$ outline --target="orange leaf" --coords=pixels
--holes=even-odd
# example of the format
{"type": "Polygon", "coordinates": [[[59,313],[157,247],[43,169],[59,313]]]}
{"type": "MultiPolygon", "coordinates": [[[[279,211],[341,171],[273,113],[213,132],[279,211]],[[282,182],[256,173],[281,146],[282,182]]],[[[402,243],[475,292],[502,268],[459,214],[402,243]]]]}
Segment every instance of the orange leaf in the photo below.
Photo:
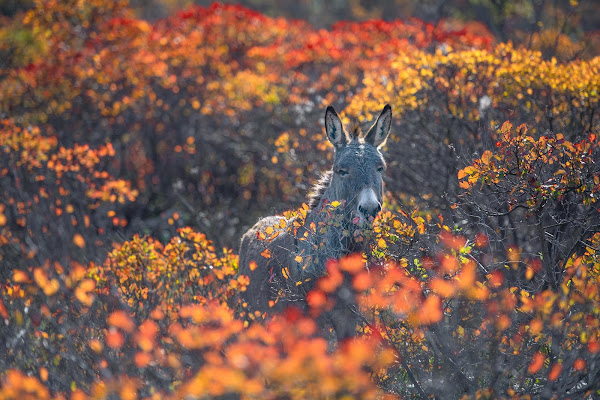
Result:
{"type": "Polygon", "coordinates": [[[113,328],[111,328],[107,334],[105,340],[107,345],[112,348],[118,348],[122,347],[125,341],[125,339],[122,333],[117,330],[113,328]]]}
{"type": "Polygon", "coordinates": [[[450,282],[446,280],[439,278],[434,278],[430,284],[430,288],[442,297],[447,298],[453,296],[456,290],[455,286],[450,282]]]}
{"type": "Polygon", "coordinates": [[[344,278],[335,261],[329,261],[327,265],[327,275],[319,279],[318,283],[318,287],[322,290],[327,293],[331,293],[335,291],[343,282],[344,278]]]}
{"type": "Polygon", "coordinates": [[[468,189],[472,186],[471,185],[468,181],[460,181],[459,183],[459,187],[463,189],[468,189]]]}
{"type": "Polygon", "coordinates": [[[314,290],[310,292],[309,292],[307,296],[307,302],[311,307],[316,308],[320,308],[324,306],[327,302],[327,297],[324,292],[323,292],[319,290],[314,290]]]}
{"type": "Polygon", "coordinates": [[[46,382],[48,379],[48,372],[47,368],[43,367],[41,367],[39,372],[41,380],[44,382],[46,382]]]}
{"type": "Polygon", "coordinates": [[[534,276],[535,273],[533,269],[529,266],[526,268],[525,277],[527,280],[531,280],[534,276]]]}
{"type": "Polygon", "coordinates": [[[441,300],[438,296],[432,295],[425,300],[419,310],[419,314],[418,319],[420,324],[432,324],[438,322],[443,318],[443,314],[441,304],[441,300]]]}
{"type": "Polygon", "coordinates": [[[161,320],[164,318],[164,314],[162,310],[158,308],[155,308],[150,314],[151,318],[155,320],[161,320]]]}
{"type": "Polygon", "coordinates": [[[340,269],[355,274],[365,269],[364,263],[362,257],[362,255],[358,254],[355,254],[345,257],[340,260],[340,269]]]}
{"type": "Polygon", "coordinates": [[[255,261],[251,261],[249,264],[249,267],[251,271],[252,271],[256,270],[257,266],[257,263],[255,261]]]}
{"type": "Polygon", "coordinates": [[[507,315],[503,314],[501,314],[496,320],[496,326],[499,331],[503,331],[507,329],[511,326],[511,320],[507,315]]]}
{"type": "Polygon", "coordinates": [[[475,246],[480,248],[485,247],[487,246],[489,242],[488,239],[487,235],[483,233],[478,233],[475,237],[475,246]]]}
{"type": "Polygon", "coordinates": [[[3,303],[1,299],[0,300],[0,317],[1,315],[4,319],[8,319],[8,314],[6,308],[3,303]]]}
{"type": "Polygon", "coordinates": [[[552,366],[551,370],[548,375],[548,379],[551,381],[555,381],[559,376],[562,370],[562,364],[560,363],[556,363],[552,366]]]}
{"type": "Polygon", "coordinates": [[[580,371],[585,369],[586,365],[586,361],[580,358],[578,358],[573,364],[573,368],[576,370],[580,371]]]}
{"type": "Polygon", "coordinates": [[[442,268],[443,271],[449,273],[454,273],[459,267],[459,263],[458,259],[454,256],[448,254],[444,254],[446,255],[443,255],[440,261],[442,268]]]}
{"type": "Polygon", "coordinates": [[[496,288],[502,285],[504,278],[502,271],[495,270],[490,273],[490,274],[486,276],[488,278],[490,286],[493,288],[496,288]]]}
{"type": "Polygon", "coordinates": [[[108,323],[113,326],[122,329],[127,332],[131,332],[135,327],[134,323],[126,312],[121,310],[117,310],[110,315],[108,319],[108,323]]]}
{"type": "Polygon", "coordinates": [[[269,258],[271,258],[271,251],[269,249],[265,249],[261,254],[261,256],[268,259],[269,258]]]}
{"type": "Polygon", "coordinates": [[[75,295],[78,300],[83,304],[89,307],[90,306],[92,305],[94,299],[94,295],[89,293],[89,291],[84,291],[81,287],[77,287],[75,290],[75,295]]]}
{"type": "Polygon", "coordinates": [[[370,287],[372,283],[370,275],[367,271],[365,271],[361,273],[356,275],[353,280],[353,286],[356,290],[361,292],[369,288],[370,287]]]}
{"type": "Polygon", "coordinates": [[[70,399],[73,400],[87,400],[88,398],[88,396],[80,389],[78,389],[73,392],[71,392],[70,399]]]}
{"type": "Polygon", "coordinates": [[[51,296],[55,294],[58,290],[60,286],[59,282],[57,279],[53,279],[41,288],[43,289],[43,290],[46,296],[51,296]]]}
{"type": "Polygon", "coordinates": [[[134,361],[136,365],[138,368],[142,368],[148,366],[152,360],[152,358],[150,354],[146,352],[137,352],[134,356],[134,361]]]}
{"type": "Polygon", "coordinates": [[[158,332],[158,327],[156,323],[151,320],[147,320],[140,325],[138,330],[141,335],[148,338],[152,339],[156,338],[155,337],[158,332]]]}
{"type": "Polygon", "coordinates": [[[481,159],[482,163],[486,165],[490,162],[492,155],[491,151],[487,150],[482,154],[481,159]]]}
{"type": "Polygon", "coordinates": [[[500,130],[502,132],[509,132],[512,128],[513,124],[508,121],[505,121],[502,126],[500,130]]]}
{"type": "Polygon", "coordinates": [[[95,283],[93,280],[89,279],[85,279],[80,282],[79,287],[82,290],[86,292],[92,291],[95,287],[95,283]]]}
{"type": "Polygon", "coordinates": [[[600,350],[600,342],[599,342],[595,340],[591,340],[588,344],[588,351],[593,354],[598,353],[600,350]]]}
{"type": "Polygon", "coordinates": [[[535,335],[536,335],[541,332],[541,331],[543,328],[543,322],[539,319],[535,319],[530,322],[529,329],[530,334],[535,335]]]}
{"type": "Polygon", "coordinates": [[[528,368],[528,373],[530,374],[534,374],[536,373],[543,367],[546,356],[541,353],[538,352],[533,355],[532,360],[528,368]]]}
{"type": "Polygon", "coordinates": [[[463,265],[462,270],[456,278],[458,282],[458,286],[462,289],[467,289],[472,288],[475,283],[476,267],[474,262],[470,261],[463,265]]]}
{"type": "Polygon", "coordinates": [[[96,353],[99,354],[101,353],[103,349],[103,345],[102,344],[99,340],[95,339],[91,339],[89,343],[90,348],[96,353]]]}
{"type": "Polygon", "coordinates": [[[14,270],[13,273],[13,281],[16,283],[26,283],[31,282],[30,278],[29,278],[28,274],[23,271],[19,270],[14,270]]]}
{"type": "Polygon", "coordinates": [[[81,234],[75,234],[73,237],[73,242],[77,247],[81,248],[85,247],[85,241],[81,234]]]}

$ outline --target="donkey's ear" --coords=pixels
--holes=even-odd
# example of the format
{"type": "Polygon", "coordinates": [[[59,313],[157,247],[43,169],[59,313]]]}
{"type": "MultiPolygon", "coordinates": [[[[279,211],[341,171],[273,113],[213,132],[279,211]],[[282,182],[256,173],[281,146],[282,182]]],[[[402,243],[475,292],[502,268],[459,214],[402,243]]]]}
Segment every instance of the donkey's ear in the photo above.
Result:
{"type": "Polygon", "coordinates": [[[369,130],[364,140],[376,147],[379,147],[384,144],[389,134],[391,128],[392,118],[392,113],[391,108],[389,104],[386,104],[381,113],[374,124],[369,130]]]}
{"type": "Polygon", "coordinates": [[[336,148],[346,144],[346,137],[345,133],[343,129],[342,123],[338,115],[332,106],[328,106],[325,115],[325,127],[327,136],[329,140],[336,148]]]}

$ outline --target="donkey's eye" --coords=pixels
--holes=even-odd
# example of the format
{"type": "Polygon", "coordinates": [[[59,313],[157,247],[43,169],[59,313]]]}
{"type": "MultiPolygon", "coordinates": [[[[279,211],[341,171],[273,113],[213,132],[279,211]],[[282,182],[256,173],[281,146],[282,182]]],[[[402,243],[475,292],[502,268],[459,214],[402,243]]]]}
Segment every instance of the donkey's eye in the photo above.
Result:
{"type": "Polygon", "coordinates": [[[337,172],[337,174],[343,177],[348,175],[349,174],[348,170],[344,169],[339,169],[335,172],[337,172]]]}

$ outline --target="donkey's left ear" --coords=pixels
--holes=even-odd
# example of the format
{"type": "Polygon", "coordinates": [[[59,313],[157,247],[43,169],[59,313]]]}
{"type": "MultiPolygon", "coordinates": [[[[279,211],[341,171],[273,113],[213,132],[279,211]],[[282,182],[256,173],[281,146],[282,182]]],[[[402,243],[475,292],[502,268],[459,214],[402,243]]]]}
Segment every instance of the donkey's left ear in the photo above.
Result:
{"type": "Polygon", "coordinates": [[[374,124],[369,130],[364,140],[369,143],[378,148],[384,144],[390,132],[392,120],[392,113],[391,108],[389,104],[386,104],[381,113],[374,124]]]}

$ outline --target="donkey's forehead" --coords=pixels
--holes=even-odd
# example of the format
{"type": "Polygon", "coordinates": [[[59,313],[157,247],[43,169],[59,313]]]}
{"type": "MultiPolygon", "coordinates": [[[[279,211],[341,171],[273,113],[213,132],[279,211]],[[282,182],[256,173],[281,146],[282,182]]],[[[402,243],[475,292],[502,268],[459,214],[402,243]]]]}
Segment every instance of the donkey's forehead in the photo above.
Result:
{"type": "Polygon", "coordinates": [[[370,162],[380,162],[384,160],[379,150],[369,143],[351,143],[337,150],[334,163],[341,163],[370,162]]]}

